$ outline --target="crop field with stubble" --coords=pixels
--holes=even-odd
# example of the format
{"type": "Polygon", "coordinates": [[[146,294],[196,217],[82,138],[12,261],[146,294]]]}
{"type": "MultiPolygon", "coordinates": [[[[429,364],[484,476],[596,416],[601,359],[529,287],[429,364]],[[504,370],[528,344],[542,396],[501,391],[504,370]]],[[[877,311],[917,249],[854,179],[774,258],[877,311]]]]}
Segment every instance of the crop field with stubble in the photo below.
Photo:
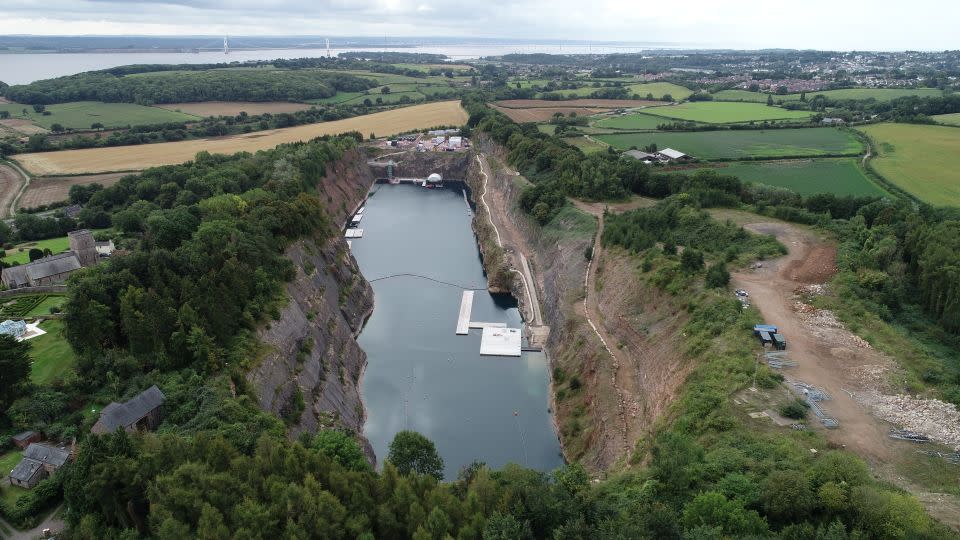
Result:
{"type": "Polygon", "coordinates": [[[357,130],[366,137],[371,133],[382,136],[438,126],[462,125],[467,119],[467,114],[458,101],[444,101],[397,109],[347,119],[217,138],[149,144],[132,147],[111,147],[60,151],[17,155],[16,160],[33,175],[70,175],[142,170],[151,167],[183,163],[192,160],[198,152],[204,151],[216,154],[233,154],[237,152],[254,152],[275,147],[280,144],[308,140],[325,135],[334,135],[357,130]]]}
{"type": "Polygon", "coordinates": [[[670,147],[700,159],[734,159],[833,156],[852,156],[862,152],[863,146],[858,140],[848,133],[836,128],[808,128],[804,129],[735,130],[693,132],[655,132],[593,135],[596,139],[623,150],[633,147],[642,148],[654,143],[661,149],[670,147]]]}

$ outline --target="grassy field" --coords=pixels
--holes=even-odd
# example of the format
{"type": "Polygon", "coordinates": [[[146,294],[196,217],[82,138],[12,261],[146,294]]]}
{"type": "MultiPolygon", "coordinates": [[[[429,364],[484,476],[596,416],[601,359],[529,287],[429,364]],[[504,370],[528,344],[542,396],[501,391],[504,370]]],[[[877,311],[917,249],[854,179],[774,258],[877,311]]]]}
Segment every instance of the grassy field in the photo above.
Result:
{"type": "MultiPolygon", "coordinates": [[[[641,99],[646,99],[648,94],[652,94],[655,100],[659,100],[665,95],[669,95],[675,100],[682,100],[692,94],[692,91],[684,87],[670,83],[658,82],[654,83],[628,84],[623,85],[628,91],[631,96],[638,94],[641,99]]],[[[590,85],[580,88],[554,91],[566,97],[573,95],[580,97],[588,97],[594,92],[604,90],[604,87],[594,87],[590,85]]]]}
{"type": "Polygon", "coordinates": [[[740,159],[754,157],[814,157],[827,154],[856,154],[862,151],[862,144],[849,134],[836,128],[810,128],[804,129],[752,130],[692,132],[665,132],[595,135],[594,138],[624,150],[634,146],[641,148],[650,144],[657,144],[658,148],[673,148],[701,159],[716,159],[727,158],[740,159]]]}
{"type": "Polygon", "coordinates": [[[40,328],[48,333],[27,341],[31,344],[30,356],[33,360],[31,367],[31,379],[33,383],[40,385],[48,384],[59,378],[75,364],[76,356],[63,335],[64,324],[61,320],[49,319],[40,324],[40,328]]]}
{"type": "Polygon", "coordinates": [[[6,256],[1,259],[9,264],[16,263],[24,264],[29,262],[29,251],[31,248],[44,249],[50,249],[52,253],[56,254],[65,251],[69,248],[68,237],[60,237],[32,242],[25,242],[17,245],[13,248],[6,251],[6,256]]]}
{"type": "Polygon", "coordinates": [[[871,162],[876,171],[895,184],[922,200],[935,205],[960,206],[960,129],[944,126],[884,123],[858,128],[873,139],[875,156],[871,162]]]}
{"type": "Polygon", "coordinates": [[[47,129],[57,122],[66,128],[79,129],[90,129],[93,123],[100,123],[109,128],[136,125],[199,120],[197,116],[159,108],[126,103],[72,102],[68,103],[47,105],[46,109],[51,115],[36,113],[31,106],[18,104],[0,104],[0,111],[9,111],[12,118],[25,118],[47,129]]]}
{"type": "Polygon", "coordinates": [[[162,104],[155,107],[171,111],[180,112],[191,115],[207,117],[226,116],[235,116],[245,111],[248,115],[258,115],[266,113],[274,114],[281,113],[290,113],[309,109],[312,105],[303,103],[281,102],[239,102],[209,101],[206,102],[162,104]]]}
{"type": "Polygon", "coordinates": [[[937,115],[932,118],[939,123],[947,125],[960,126],[960,113],[954,113],[952,114],[937,115]]]}
{"type": "Polygon", "coordinates": [[[467,121],[467,115],[459,101],[443,101],[386,111],[347,119],[219,138],[151,144],[132,147],[115,147],[73,150],[17,155],[17,161],[34,175],[75,174],[140,170],[150,167],[182,163],[191,160],[200,151],[222,154],[231,154],[242,151],[251,152],[275,147],[279,144],[307,140],[324,135],[358,131],[366,136],[372,132],[379,136],[386,136],[413,130],[445,125],[460,125],[467,121]]]}
{"type": "Polygon", "coordinates": [[[567,143],[577,147],[586,154],[588,154],[606,150],[607,146],[586,138],[584,137],[570,137],[562,139],[567,143]]]}
{"type": "MultiPolygon", "coordinates": [[[[859,88],[806,92],[807,101],[818,95],[823,95],[831,99],[875,99],[879,101],[887,101],[906,96],[937,97],[944,95],[939,89],[932,88],[900,89],[859,88]]],[[[759,92],[751,92],[744,90],[724,90],[713,95],[714,99],[724,101],[741,101],[761,103],[766,103],[768,94],[759,92]]],[[[781,95],[773,95],[774,101],[800,101],[801,93],[781,95]]]]}
{"type": "Polygon", "coordinates": [[[66,301],[66,296],[58,295],[49,295],[27,313],[26,318],[47,316],[51,314],[51,309],[55,307],[60,309],[66,301]]]}
{"type": "Polygon", "coordinates": [[[787,188],[803,195],[811,195],[821,193],[831,193],[842,196],[846,195],[859,196],[885,196],[889,194],[864,175],[855,158],[837,158],[788,161],[731,163],[725,166],[714,167],[719,173],[734,175],[745,181],[787,188]]]}
{"type": "Polygon", "coordinates": [[[672,122],[662,117],[646,114],[638,113],[629,115],[617,116],[610,116],[604,117],[594,123],[595,127],[602,128],[631,130],[656,130],[658,125],[672,122]]]}
{"type": "Polygon", "coordinates": [[[656,82],[652,83],[645,83],[629,85],[628,87],[631,94],[639,94],[641,98],[646,98],[647,94],[652,94],[655,99],[661,99],[664,95],[669,95],[676,101],[685,99],[693,93],[690,89],[675,84],[662,82],[656,82]]]}
{"type": "Polygon", "coordinates": [[[724,102],[708,102],[686,103],[674,106],[657,108],[653,113],[657,115],[681,120],[716,124],[733,123],[741,123],[753,121],[784,120],[804,120],[811,116],[810,111],[792,111],[777,107],[771,107],[764,104],[724,102]]]}
{"type": "Polygon", "coordinates": [[[579,116],[591,116],[595,114],[608,111],[610,109],[594,109],[579,107],[557,107],[553,108],[541,107],[537,107],[524,109],[500,107],[492,104],[489,106],[505,114],[512,120],[518,123],[533,122],[547,122],[551,120],[557,112],[568,118],[572,112],[579,116]]]}

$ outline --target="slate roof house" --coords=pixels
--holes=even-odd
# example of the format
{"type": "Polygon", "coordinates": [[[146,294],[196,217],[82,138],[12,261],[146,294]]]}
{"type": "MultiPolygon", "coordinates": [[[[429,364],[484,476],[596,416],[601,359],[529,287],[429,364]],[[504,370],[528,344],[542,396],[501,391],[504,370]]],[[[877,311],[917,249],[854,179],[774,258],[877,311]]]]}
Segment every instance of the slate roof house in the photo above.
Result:
{"type": "Polygon", "coordinates": [[[81,268],[97,264],[99,257],[95,240],[91,232],[85,229],[68,232],[70,251],[41,258],[28,264],[18,265],[3,269],[0,280],[9,289],[61,284],[66,281],[69,274],[81,268]]]}
{"type": "Polygon", "coordinates": [[[10,289],[63,283],[69,274],[81,268],[80,260],[71,252],[44,257],[30,263],[11,267],[3,269],[0,281],[10,289]]]}
{"type": "Polygon", "coordinates": [[[24,452],[22,461],[10,472],[9,479],[10,483],[27,489],[31,489],[42,480],[53,474],[71,458],[70,450],[37,443],[31,443],[24,452]]]}
{"type": "Polygon", "coordinates": [[[160,423],[160,408],[166,397],[155,384],[125,403],[112,402],[101,411],[99,420],[91,429],[92,433],[100,434],[111,433],[121,428],[128,432],[133,432],[141,429],[152,430],[160,423]]]}
{"type": "Polygon", "coordinates": [[[25,431],[12,437],[12,441],[14,445],[21,449],[25,449],[32,443],[40,441],[42,437],[39,432],[30,430],[32,431],[25,431]]]}

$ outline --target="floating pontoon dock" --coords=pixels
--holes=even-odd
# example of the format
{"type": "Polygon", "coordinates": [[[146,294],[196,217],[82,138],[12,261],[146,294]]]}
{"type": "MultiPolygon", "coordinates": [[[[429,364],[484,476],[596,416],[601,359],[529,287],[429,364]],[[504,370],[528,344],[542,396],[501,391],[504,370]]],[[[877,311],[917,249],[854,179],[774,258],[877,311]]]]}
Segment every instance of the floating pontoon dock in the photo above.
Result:
{"type": "Polygon", "coordinates": [[[353,228],[345,230],[345,238],[362,238],[363,234],[363,229],[359,228],[353,228]]]}
{"type": "Polygon", "coordinates": [[[474,291],[470,290],[465,290],[462,297],[456,330],[456,334],[461,335],[465,335],[469,333],[470,318],[472,310],[472,306],[474,295],[474,291]]]}
{"type": "Polygon", "coordinates": [[[480,348],[480,355],[507,356],[513,356],[517,357],[521,356],[521,339],[522,337],[520,329],[512,328],[497,328],[485,327],[483,331],[480,348]]]}

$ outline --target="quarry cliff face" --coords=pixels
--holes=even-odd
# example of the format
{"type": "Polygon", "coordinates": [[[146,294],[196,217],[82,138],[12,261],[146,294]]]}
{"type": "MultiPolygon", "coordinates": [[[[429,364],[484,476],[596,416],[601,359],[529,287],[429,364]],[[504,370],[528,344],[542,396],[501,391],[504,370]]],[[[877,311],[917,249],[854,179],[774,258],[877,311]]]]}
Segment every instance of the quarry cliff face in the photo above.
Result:
{"type": "MultiPolygon", "coordinates": [[[[355,339],[373,308],[373,291],[362,275],[342,235],[336,232],[330,238],[302,239],[289,247],[285,253],[296,269],[295,278],[285,286],[288,302],[280,311],[278,318],[261,327],[257,333],[267,351],[247,376],[256,390],[261,407],[284,419],[290,427],[290,437],[328,427],[341,427],[361,435],[364,421],[364,411],[359,390],[359,382],[366,363],[366,356],[355,339]]],[[[362,150],[355,150],[328,167],[327,175],[318,182],[318,194],[338,228],[364,199],[373,179],[362,150]]],[[[367,444],[367,455],[373,457],[367,444]]]]}

